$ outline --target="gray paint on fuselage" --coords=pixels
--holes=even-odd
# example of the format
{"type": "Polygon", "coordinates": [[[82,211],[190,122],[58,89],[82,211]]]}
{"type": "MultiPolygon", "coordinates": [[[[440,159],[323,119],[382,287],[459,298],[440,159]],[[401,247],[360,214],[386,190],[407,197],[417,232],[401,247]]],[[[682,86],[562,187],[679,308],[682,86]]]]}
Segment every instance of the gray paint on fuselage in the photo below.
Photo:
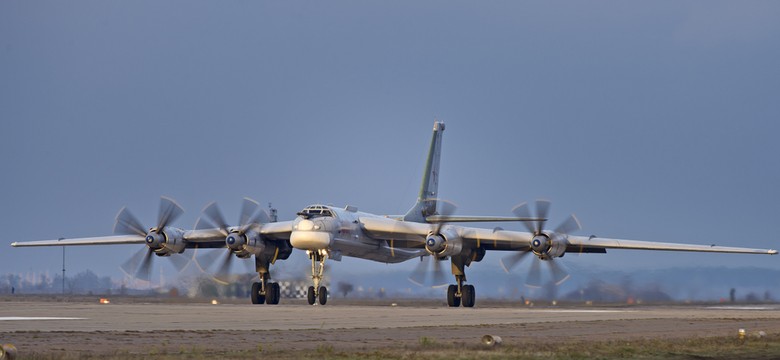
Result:
{"type": "MultiPolygon", "coordinates": [[[[322,206],[329,209],[333,216],[328,218],[333,220],[332,224],[334,228],[329,230],[333,236],[328,250],[333,254],[332,259],[337,261],[340,256],[353,257],[385,263],[399,263],[417,257],[427,255],[425,249],[414,249],[416,250],[394,248],[385,240],[373,239],[363,231],[360,225],[360,218],[371,217],[383,217],[378,215],[362,212],[354,212],[331,206],[322,206]]],[[[320,218],[314,218],[316,224],[318,219],[324,224],[331,222],[320,218]]],[[[300,216],[294,220],[294,225],[304,219],[300,216]]]]}

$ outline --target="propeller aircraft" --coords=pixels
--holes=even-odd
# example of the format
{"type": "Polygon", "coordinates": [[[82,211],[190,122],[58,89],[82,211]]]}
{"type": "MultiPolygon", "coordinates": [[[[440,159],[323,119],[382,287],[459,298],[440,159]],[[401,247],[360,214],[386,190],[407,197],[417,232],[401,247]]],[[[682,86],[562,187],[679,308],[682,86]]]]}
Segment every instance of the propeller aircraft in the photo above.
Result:
{"type": "Polygon", "coordinates": [[[129,244],[145,245],[139,252],[120,267],[127,273],[148,279],[152,255],[170,258],[179,269],[188,260],[180,255],[188,249],[223,249],[225,258],[218,273],[226,272],[232,259],[236,257],[246,259],[253,257],[260,281],[252,283],[251,300],[253,304],[278,304],[280,300],[279,284],[271,281],[270,267],[277,261],[288,259],[294,248],[305,251],[311,262],[312,285],[308,287],[308,303],[326,305],[329,290],[322,283],[326,259],[339,260],[345,256],[387,263],[399,263],[418,258],[428,259],[419,263],[409,279],[421,284],[431,275],[436,286],[446,283],[443,265],[449,261],[455,282],[447,287],[447,304],[451,307],[473,307],[476,302],[475,286],[467,283],[465,269],[473,263],[482,261],[487,251],[503,251],[511,253],[499,261],[507,273],[526,258],[535,258],[529,271],[527,285],[540,287],[540,263],[549,268],[554,283],[559,284],[570,277],[557,261],[567,253],[606,253],[608,249],[628,249],[777,255],[777,250],[656,242],[571,235],[582,227],[574,214],[552,230],[545,228],[551,202],[544,200],[536,200],[533,213],[529,204],[524,203],[513,208],[513,216],[454,216],[455,206],[438,198],[438,179],[444,123],[436,121],[424,171],[421,189],[416,202],[405,215],[377,215],[359,211],[355,206],[337,207],[318,204],[307,206],[293,220],[276,222],[252,199],[244,199],[238,225],[232,226],[227,223],[215,203],[207,205],[194,229],[188,230],[170,226],[184,211],[172,199],[162,196],[157,224],[148,230],[124,207],[117,216],[113,236],[20,242],[11,243],[15,247],[129,244]],[[520,222],[526,225],[527,232],[471,227],[456,224],[473,222],[520,222]]]}

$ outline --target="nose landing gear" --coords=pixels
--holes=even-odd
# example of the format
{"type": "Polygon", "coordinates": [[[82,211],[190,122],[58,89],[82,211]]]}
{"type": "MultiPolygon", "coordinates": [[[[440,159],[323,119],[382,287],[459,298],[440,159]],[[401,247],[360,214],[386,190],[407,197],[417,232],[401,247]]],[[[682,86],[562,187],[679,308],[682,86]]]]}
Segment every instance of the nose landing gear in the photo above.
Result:
{"type": "Polygon", "coordinates": [[[308,303],[313,306],[317,301],[321,305],[325,305],[328,297],[328,289],[324,286],[320,286],[323,277],[324,269],[324,265],[328,255],[326,250],[308,250],[307,253],[312,262],[312,268],[311,266],[313,285],[308,288],[307,295],[308,303]]]}

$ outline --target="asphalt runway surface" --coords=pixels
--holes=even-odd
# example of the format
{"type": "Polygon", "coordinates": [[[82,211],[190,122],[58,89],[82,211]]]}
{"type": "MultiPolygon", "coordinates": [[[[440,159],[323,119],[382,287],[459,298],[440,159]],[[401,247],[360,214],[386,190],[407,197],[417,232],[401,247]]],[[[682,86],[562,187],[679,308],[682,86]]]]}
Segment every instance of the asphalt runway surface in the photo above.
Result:
{"type": "Polygon", "coordinates": [[[393,328],[453,326],[477,326],[558,322],[582,322],[661,319],[704,320],[720,318],[725,319],[780,320],[780,305],[756,305],[734,306],[715,305],[699,306],[577,307],[524,307],[513,308],[501,307],[451,308],[439,306],[414,306],[413,300],[399,305],[339,305],[311,306],[303,304],[283,305],[220,304],[164,303],[115,304],[46,302],[10,302],[3,304],[0,310],[0,332],[15,331],[145,331],[168,330],[275,330],[393,328]]]}
{"type": "Polygon", "coordinates": [[[723,336],[736,336],[738,329],[743,328],[750,334],[760,331],[770,334],[780,334],[780,304],[743,305],[595,306],[525,306],[518,304],[483,305],[473,308],[449,308],[430,301],[399,300],[394,307],[392,301],[342,304],[334,302],[325,306],[312,306],[299,302],[272,306],[237,303],[213,305],[205,300],[201,303],[139,302],[100,304],[93,302],[66,302],[26,300],[0,302],[0,341],[14,343],[19,349],[35,349],[36,353],[49,354],[58,352],[104,354],[120,350],[146,354],[149,349],[171,351],[187,348],[224,348],[228,340],[232,349],[249,349],[260,347],[290,351],[317,349],[325,344],[339,350],[366,350],[416,345],[424,338],[447,344],[478,344],[481,336],[488,334],[501,336],[505,344],[521,344],[561,341],[607,341],[625,339],[672,339],[723,336]]]}

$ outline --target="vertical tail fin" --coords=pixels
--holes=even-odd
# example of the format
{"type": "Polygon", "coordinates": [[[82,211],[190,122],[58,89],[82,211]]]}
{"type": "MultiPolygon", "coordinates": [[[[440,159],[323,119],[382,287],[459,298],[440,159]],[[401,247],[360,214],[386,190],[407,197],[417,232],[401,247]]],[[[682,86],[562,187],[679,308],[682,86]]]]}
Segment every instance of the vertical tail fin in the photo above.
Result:
{"type": "Polygon", "coordinates": [[[422,181],[420,192],[416,203],[407,213],[404,217],[404,221],[422,222],[426,222],[425,217],[436,214],[437,204],[439,172],[441,152],[441,147],[443,132],[445,128],[444,122],[434,121],[433,134],[424,171],[422,181]]]}

